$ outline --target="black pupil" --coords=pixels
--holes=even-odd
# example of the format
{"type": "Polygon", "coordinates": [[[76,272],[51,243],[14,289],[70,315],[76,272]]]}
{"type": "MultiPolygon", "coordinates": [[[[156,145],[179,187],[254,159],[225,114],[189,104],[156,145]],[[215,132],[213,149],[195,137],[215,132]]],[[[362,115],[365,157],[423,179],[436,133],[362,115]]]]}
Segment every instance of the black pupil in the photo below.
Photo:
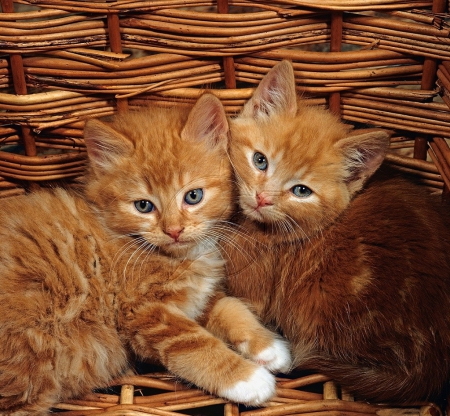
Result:
{"type": "Polygon", "coordinates": [[[267,163],[266,157],[262,154],[260,153],[256,153],[254,158],[254,162],[258,168],[264,169],[266,167],[267,163]]]}

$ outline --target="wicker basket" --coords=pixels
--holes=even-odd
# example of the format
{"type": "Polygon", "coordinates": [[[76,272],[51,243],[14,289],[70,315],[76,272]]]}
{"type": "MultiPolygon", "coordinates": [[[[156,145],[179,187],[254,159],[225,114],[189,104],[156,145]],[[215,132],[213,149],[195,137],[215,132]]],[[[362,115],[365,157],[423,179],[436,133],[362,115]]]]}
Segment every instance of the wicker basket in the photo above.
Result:
{"type": "Polygon", "coordinates": [[[69,180],[81,175],[85,158],[85,150],[82,138],[83,119],[107,115],[146,102],[166,102],[194,100],[204,88],[213,89],[223,100],[228,112],[235,113],[251,94],[252,88],[277,61],[290,58],[294,64],[299,91],[316,103],[326,105],[350,122],[375,124],[395,130],[389,161],[405,170],[414,172],[430,187],[446,195],[450,186],[450,151],[444,137],[450,137],[450,43],[446,0],[297,0],[263,1],[191,0],[118,1],[38,0],[1,0],[0,29],[0,91],[0,196],[22,193],[27,188],[57,180],[69,180]]]}
{"type": "Polygon", "coordinates": [[[442,410],[432,403],[413,403],[396,407],[370,404],[356,401],[350,395],[340,391],[339,387],[325,376],[317,374],[304,375],[288,379],[278,378],[277,396],[266,407],[253,409],[244,407],[207,394],[202,391],[177,382],[174,377],[166,373],[154,372],[146,375],[124,377],[116,382],[121,386],[115,394],[111,391],[104,393],[94,393],[82,399],[69,401],[58,405],[54,410],[65,410],[62,416],[85,416],[96,415],[111,416],[115,415],[140,416],[146,415],[163,416],[195,415],[202,416],[276,416],[293,415],[316,416],[442,416],[442,410]]]}
{"type": "MultiPolygon", "coordinates": [[[[413,175],[432,191],[450,198],[450,37],[447,0],[276,0],[268,1],[228,0],[118,0],[0,0],[0,196],[6,197],[60,181],[68,184],[82,174],[86,156],[82,135],[84,119],[108,115],[147,103],[180,104],[195,100],[205,88],[212,89],[223,101],[229,114],[237,113],[263,75],[279,60],[288,59],[293,62],[299,92],[313,103],[326,106],[350,123],[379,125],[394,131],[388,162],[399,169],[413,175]]],[[[290,380],[280,379],[277,398],[264,409],[255,410],[243,409],[176,382],[166,375],[157,374],[129,377],[117,382],[122,387],[117,394],[94,394],[81,401],[60,404],[59,409],[71,409],[68,414],[155,415],[192,414],[186,409],[203,408],[194,414],[261,415],[314,414],[320,416],[404,413],[405,409],[387,408],[356,402],[344,392],[339,398],[334,383],[317,374],[290,380]]],[[[436,415],[440,410],[432,405],[412,404],[407,413],[436,415]]]]}

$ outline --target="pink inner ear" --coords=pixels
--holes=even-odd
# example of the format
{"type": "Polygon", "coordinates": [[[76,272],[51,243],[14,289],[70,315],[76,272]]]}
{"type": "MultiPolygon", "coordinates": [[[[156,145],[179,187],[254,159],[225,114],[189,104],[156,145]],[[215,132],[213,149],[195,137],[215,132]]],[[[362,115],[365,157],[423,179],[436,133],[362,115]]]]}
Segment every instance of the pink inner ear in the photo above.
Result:
{"type": "Polygon", "coordinates": [[[182,140],[199,141],[205,141],[213,147],[217,146],[218,144],[227,139],[228,124],[225,112],[220,100],[211,94],[204,94],[197,102],[194,106],[189,115],[185,126],[181,133],[182,140]]]}
{"type": "Polygon", "coordinates": [[[346,169],[349,174],[345,179],[346,183],[356,190],[361,188],[366,180],[373,175],[383,161],[389,145],[389,136],[387,132],[379,129],[365,129],[358,132],[357,130],[353,132],[346,138],[337,143],[341,149],[345,162],[346,169]]]}
{"type": "Polygon", "coordinates": [[[105,167],[115,162],[118,155],[126,156],[132,154],[134,147],[131,141],[125,136],[115,130],[111,126],[97,120],[91,120],[93,121],[88,121],[85,127],[84,136],[89,158],[94,165],[105,167]]]}
{"type": "Polygon", "coordinates": [[[350,156],[347,162],[347,170],[348,174],[344,181],[348,188],[352,194],[360,190],[371,176],[375,173],[384,159],[385,154],[382,147],[374,148],[362,148],[354,149],[354,159],[350,156]]]}
{"type": "Polygon", "coordinates": [[[102,159],[102,145],[104,149],[104,143],[103,146],[100,140],[92,139],[88,139],[90,140],[85,140],[88,151],[89,157],[92,159],[98,160],[102,159]]]}
{"type": "Polygon", "coordinates": [[[365,172],[369,173],[371,164],[371,152],[367,149],[361,148],[354,151],[354,158],[350,157],[348,161],[349,166],[347,170],[349,174],[345,179],[345,183],[349,183],[362,178],[363,177],[365,172]]]}
{"type": "Polygon", "coordinates": [[[222,137],[227,134],[228,130],[228,124],[223,112],[222,108],[215,107],[211,109],[212,113],[212,122],[209,127],[207,134],[211,137],[210,141],[216,146],[220,143],[222,137]]]}
{"type": "Polygon", "coordinates": [[[273,113],[287,113],[292,116],[295,116],[297,109],[297,99],[294,74],[292,65],[288,61],[284,61],[270,70],[262,80],[259,85],[252,98],[253,108],[253,116],[264,115],[270,116],[273,113]]]}

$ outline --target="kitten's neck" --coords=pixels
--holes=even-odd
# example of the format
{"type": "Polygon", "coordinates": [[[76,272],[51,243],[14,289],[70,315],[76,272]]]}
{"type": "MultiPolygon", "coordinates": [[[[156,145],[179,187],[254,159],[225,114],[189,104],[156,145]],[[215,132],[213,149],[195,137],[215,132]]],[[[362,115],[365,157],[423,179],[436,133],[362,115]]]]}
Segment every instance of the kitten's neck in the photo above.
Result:
{"type": "Polygon", "coordinates": [[[199,259],[204,257],[206,259],[215,258],[219,256],[219,252],[218,247],[217,240],[209,237],[208,241],[202,241],[197,244],[186,251],[186,258],[193,260],[199,259]]]}
{"type": "Polygon", "coordinates": [[[295,242],[300,242],[307,237],[301,234],[293,228],[287,228],[282,225],[275,223],[262,223],[251,219],[242,214],[238,214],[231,220],[240,228],[259,241],[267,241],[271,244],[279,244],[295,242]]]}
{"type": "Polygon", "coordinates": [[[218,248],[218,243],[215,238],[209,237],[207,240],[194,243],[196,244],[182,245],[178,246],[174,245],[169,248],[156,248],[156,250],[159,254],[176,261],[182,261],[186,260],[191,261],[205,261],[209,262],[212,261],[221,263],[216,267],[221,267],[223,261],[218,248]]]}

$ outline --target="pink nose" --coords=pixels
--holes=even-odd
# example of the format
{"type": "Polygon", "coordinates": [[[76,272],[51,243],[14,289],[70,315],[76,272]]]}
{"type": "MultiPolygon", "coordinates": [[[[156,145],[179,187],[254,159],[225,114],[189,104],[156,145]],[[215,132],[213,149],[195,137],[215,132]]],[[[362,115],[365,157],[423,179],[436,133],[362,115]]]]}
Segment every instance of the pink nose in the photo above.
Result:
{"type": "Polygon", "coordinates": [[[176,242],[178,241],[181,233],[183,232],[184,228],[180,228],[179,227],[175,228],[169,228],[163,232],[169,236],[176,242]]]}
{"type": "Polygon", "coordinates": [[[256,194],[257,208],[273,205],[273,203],[271,199],[266,193],[262,192],[256,194]]]}

